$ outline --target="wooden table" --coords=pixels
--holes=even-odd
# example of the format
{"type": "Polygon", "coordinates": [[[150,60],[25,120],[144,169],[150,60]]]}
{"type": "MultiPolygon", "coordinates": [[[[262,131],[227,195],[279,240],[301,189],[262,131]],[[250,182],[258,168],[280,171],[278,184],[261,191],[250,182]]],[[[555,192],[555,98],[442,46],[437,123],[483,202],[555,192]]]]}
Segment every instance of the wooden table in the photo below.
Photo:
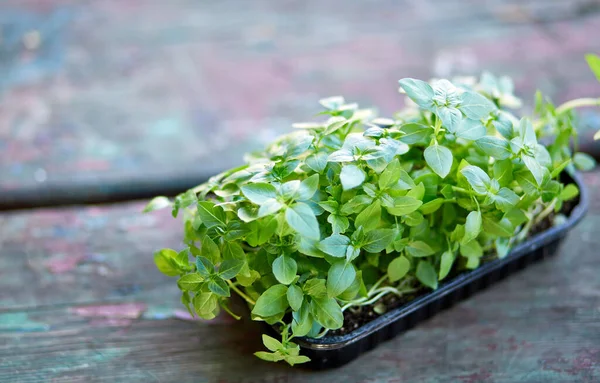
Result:
{"type": "Polygon", "coordinates": [[[218,382],[222,383],[355,382],[600,382],[600,264],[598,256],[600,245],[600,171],[584,176],[592,196],[591,211],[569,236],[556,257],[534,266],[431,319],[344,367],[332,371],[314,372],[260,361],[251,354],[260,348],[260,330],[254,322],[236,323],[225,315],[210,322],[192,321],[178,302],[178,291],[173,280],[158,273],[153,264],[152,252],[159,247],[179,247],[181,224],[163,211],[150,215],[139,214],[144,203],[138,202],[98,207],[80,207],[12,212],[0,215],[0,382],[218,382]]]}

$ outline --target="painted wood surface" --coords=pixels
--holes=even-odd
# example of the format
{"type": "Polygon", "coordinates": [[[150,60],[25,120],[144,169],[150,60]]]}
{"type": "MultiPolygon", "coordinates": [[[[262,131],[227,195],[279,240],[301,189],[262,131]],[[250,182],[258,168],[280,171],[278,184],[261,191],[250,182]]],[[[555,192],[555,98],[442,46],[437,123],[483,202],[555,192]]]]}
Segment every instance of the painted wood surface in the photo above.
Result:
{"type": "Polygon", "coordinates": [[[0,382],[159,382],[278,383],[297,382],[364,383],[387,382],[600,382],[600,276],[598,260],[600,213],[600,171],[584,176],[591,194],[591,211],[569,236],[556,257],[534,266],[433,318],[345,366],[334,371],[312,372],[260,361],[251,354],[260,348],[260,327],[249,321],[236,322],[225,315],[211,322],[192,320],[178,302],[178,293],[174,280],[161,275],[154,267],[151,254],[159,247],[179,247],[181,223],[163,212],[147,215],[139,214],[144,203],[138,202],[108,206],[40,210],[6,213],[0,216],[0,382]]]}
{"type": "MultiPolygon", "coordinates": [[[[341,94],[364,105],[377,105],[385,116],[400,107],[403,99],[397,94],[397,80],[402,77],[424,77],[479,73],[483,70],[514,76],[518,93],[529,103],[538,87],[557,101],[600,93],[600,87],[586,67],[583,56],[587,52],[600,53],[600,0],[538,0],[516,1],[433,0],[321,1],[222,0],[217,2],[140,0],[60,1],[4,0],[0,5],[0,207],[123,199],[185,189],[216,171],[239,163],[244,152],[289,129],[292,122],[309,120],[318,110],[318,98],[341,94]]],[[[600,126],[600,114],[587,114],[581,126],[585,131],[600,126]]]]}

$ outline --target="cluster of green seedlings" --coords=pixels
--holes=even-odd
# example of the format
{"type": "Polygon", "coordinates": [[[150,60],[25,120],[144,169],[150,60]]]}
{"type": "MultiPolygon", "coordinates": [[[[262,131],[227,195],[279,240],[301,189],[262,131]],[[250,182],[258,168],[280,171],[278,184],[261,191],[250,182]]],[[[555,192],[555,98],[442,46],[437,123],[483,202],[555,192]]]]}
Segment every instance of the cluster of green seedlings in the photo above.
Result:
{"type": "MultiPolygon", "coordinates": [[[[485,256],[505,257],[514,244],[525,239],[535,225],[549,218],[560,224],[562,204],[578,195],[577,185],[561,183],[562,170],[591,169],[595,162],[586,154],[578,153],[572,108],[600,104],[600,99],[578,99],[557,107],[537,94],[534,119],[518,118],[507,109],[518,104],[510,79],[484,74],[479,81],[470,78],[425,82],[409,78],[400,80],[400,90],[408,96],[407,106],[391,119],[373,118],[373,112],[345,102],[341,96],[321,100],[326,121],[293,125],[297,130],[274,141],[264,151],[248,157],[246,165],[224,172],[173,200],[157,196],[145,210],[172,206],[174,216],[184,211],[186,248],[180,250],[162,249],[154,254],[159,271],[178,278],[182,304],[203,319],[213,319],[222,308],[238,319],[228,305],[232,290],[249,304],[252,318],[275,326],[281,333],[281,341],[265,335],[263,340],[267,350],[255,354],[267,361],[285,361],[292,365],[307,362],[293,337],[320,337],[344,326],[344,311],[378,303],[387,293],[402,297],[424,288],[434,289],[453,272],[478,268],[485,256]]],[[[588,57],[588,61],[600,79],[600,58],[588,57]]],[[[386,310],[381,303],[374,308],[380,313],[386,310]]]]}

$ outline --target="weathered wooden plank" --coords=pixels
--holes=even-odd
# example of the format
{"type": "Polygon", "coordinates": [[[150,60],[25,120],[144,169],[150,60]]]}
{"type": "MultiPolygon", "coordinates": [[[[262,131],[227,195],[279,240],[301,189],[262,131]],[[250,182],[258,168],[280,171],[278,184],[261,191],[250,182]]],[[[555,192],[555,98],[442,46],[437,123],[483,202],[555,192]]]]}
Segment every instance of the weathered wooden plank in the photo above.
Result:
{"type": "Polygon", "coordinates": [[[178,246],[180,225],[161,212],[150,216],[137,215],[142,205],[138,203],[111,206],[22,212],[3,216],[0,225],[0,382],[88,382],[92,381],[153,382],[388,382],[597,382],[600,378],[600,275],[597,271],[598,226],[600,222],[599,172],[584,176],[593,194],[591,212],[569,236],[556,257],[534,266],[418,326],[348,365],[334,371],[310,372],[259,361],[250,354],[260,347],[259,326],[251,322],[236,323],[224,316],[212,322],[191,321],[181,309],[173,282],[153,269],[151,251],[160,246],[178,246]]]}
{"type": "Polygon", "coordinates": [[[291,122],[307,120],[318,111],[318,97],[341,94],[364,105],[376,105],[387,115],[402,105],[396,87],[398,78],[478,74],[485,69],[515,77],[517,89],[529,101],[538,87],[557,100],[600,93],[600,89],[583,62],[583,53],[600,51],[600,41],[594,37],[600,29],[600,0],[453,1],[390,1],[354,2],[309,0],[302,3],[230,0],[207,4],[191,0],[125,2],[116,0],[85,2],[70,0],[51,2],[11,0],[0,4],[0,96],[0,206],[96,201],[145,195],[161,187],[170,192],[187,187],[217,170],[240,162],[243,152],[261,145],[275,134],[288,130],[291,122]]]}

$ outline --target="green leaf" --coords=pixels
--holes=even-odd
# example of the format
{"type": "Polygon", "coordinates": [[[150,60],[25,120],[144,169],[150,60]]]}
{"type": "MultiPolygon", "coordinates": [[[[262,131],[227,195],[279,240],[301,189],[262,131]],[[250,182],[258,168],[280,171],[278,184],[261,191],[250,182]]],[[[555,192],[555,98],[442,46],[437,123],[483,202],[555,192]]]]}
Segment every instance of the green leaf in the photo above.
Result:
{"type": "Polygon", "coordinates": [[[416,257],[425,257],[435,254],[434,250],[426,243],[422,241],[414,241],[410,242],[406,248],[406,250],[411,256],[416,257]]]}
{"type": "Polygon", "coordinates": [[[159,196],[154,198],[147,204],[143,210],[144,213],[162,209],[171,206],[171,204],[170,200],[166,197],[162,196],[159,196]]]}
{"type": "Polygon", "coordinates": [[[285,312],[288,306],[287,295],[288,286],[279,284],[270,287],[257,299],[256,304],[252,310],[252,314],[265,318],[266,317],[270,317],[285,312]]]}
{"type": "Polygon", "coordinates": [[[276,198],[276,190],[274,186],[270,184],[266,183],[251,183],[241,187],[241,190],[245,197],[255,204],[261,205],[270,200],[276,198]]]}
{"type": "Polygon", "coordinates": [[[330,268],[328,272],[327,281],[327,293],[329,297],[335,297],[342,293],[351,285],[354,280],[356,276],[356,271],[352,263],[348,263],[344,261],[340,261],[333,264],[330,268]]]}
{"type": "Polygon", "coordinates": [[[564,187],[564,189],[559,193],[559,198],[564,201],[570,200],[578,196],[579,194],[579,190],[575,184],[569,184],[564,187]]]}
{"type": "Polygon", "coordinates": [[[272,270],[275,277],[281,284],[287,285],[293,282],[296,276],[297,272],[297,264],[295,260],[290,256],[283,254],[275,259],[272,265],[272,270]]]}
{"type": "Polygon", "coordinates": [[[579,152],[578,152],[574,154],[573,158],[573,162],[577,168],[578,169],[584,171],[589,171],[595,168],[596,162],[593,157],[585,153],[579,152]]]}
{"type": "Polygon", "coordinates": [[[386,207],[387,211],[391,214],[397,216],[403,216],[411,213],[419,209],[423,205],[422,201],[410,196],[402,196],[394,199],[394,207],[386,207]]]}
{"type": "Polygon", "coordinates": [[[215,266],[208,258],[201,256],[197,257],[196,258],[196,267],[198,272],[202,277],[207,278],[208,278],[215,273],[214,268],[215,270],[215,266]]]}
{"type": "Polygon", "coordinates": [[[216,316],[215,311],[217,307],[217,297],[213,294],[209,292],[205,292],[198,294],[196,294],[192,301],[193,306],[195,311],[198,316],[204,319],[212,319],[216,316]]]}
{"type": "Polygon", "coordinates": [[[299,310],[292,313],[293,320],[292,323],[292,331],[294,336],[304,336],[308,334],[312,328],[313,324],[312,316],[310,312],[310,306],[308,300],[304,300],[299,310]]]}
{"type": "Polygon", "coordinates": [[[373,203],[365,208],[362,212],[357,215],[355,222],[355,228],[362,227],[365,232],[375,229],[379,225],[381,217],[381,208],[380,203],[378,200],[373,203]]]}
{"type": "Polygon", "coordinates": [[[275,362],[280,361],[285,359],[284,355],[280,353],[268,353],[270,352],[258,351],[260,352],[255,352],[254,355],[263,360],[271,362],[275,362]]]}
{"type": "Polygon", "coordinates": [[[272,218],[266,218],[262,221],[254,221],[249,224],[249,232],[245,238],[249,245],[255,247],[259,246],[265,243],[270,239],[277,229],[277,221],[274,217],[272,218]]]}
{"type": "Polygon", "coordinates": [[[497,220],[492,218],[484,217],[483,224],[484,232],[502,237],[511,237],[514,232],[514,228],[511,222],[506,218],[502,218],[501,220],[497,220]]]}
{"type": "Polygon", "coordinates": [[[492,199],[496,205],[499,210],[506,212],[510,210],[516,206],[519,202],[519,196],[510,189],[503,186],[496,195],[492,195],[492,199]]]}
{"type": "Polygon", "coordinates": [[[332,226],[333,234],[338,234],[346,232],[350,225],[349,221],[347,217],[334,214],[332,214],[328,216],[327,220],[332,226]]]}
{"type": "Polygon", "coordinates": [[[288,288],[287,295],[287,299],[290,306],[294,311],[299,311],[302,305],[303,301],[303,295],[304,295],[302,290],[299,286],[295,285],[290,285],[288,288]]]}
{"type": "Polygon", "coordinates": [[[378,181],[379,187],[382,191],[389,187],[397,183],[400,177],[401,166],[397,158],[391,162],[387,165],[385,169],[380,176],[378,181]]]}
{"type": "Polygon", "coordinates": [[[221,278],[217,276],[213,276],[208,282],[208,286],[209,290],[216,294],[220,296],[227,297],[231,296],[230,295],[230,291],[229,287],[225,281],[221,278]]]}
{"type": "Polygon", "coordinates": [[[419,209],[420,210],[422,214],[431,214],[438,210],[444,204],[445,200],[442,198],[437,198],[435,199],[430,201],[422,205],[419,209]]]}
{"type": "Polygon", "coordinates": [[[220,261],[221,255],[218,247],[213,240],[208,237],[209,236],[204,236],[201,240],[202,245],[201,252],[202,257],[208,259],[211,263],[217,263],[220,261]]]}
{"type": "Polygon", "coordinates": [[[349,190],[357,187],[361,185],[364,181],[366,176],[363,170],[355,165],[347,165],[342,168],[340,175],[340,179],[344,190],[349,190]]]}
{"type": "Polygon", "coordinates": [[[525,193],[530,195],[534,195],[538,193],[538,186],[536,181],[533,176],[529,171],[525,170],[526,171],[519,171],[514,173],[514,176],[519,185],[523,189],[525,193]]]}
{"type": "Polygon", "coordinates": [[[455,257],[451,251],[447,251],[443,253],[441,257],[440,268],[438,275],[438,280],[443,280],[449,273],[451,269],[454,262],[455,257]]]}
{"type": "Polygon", "coordinates": [[[486,136],[479,139],[475,142],[475,146],[488,155],[498,160],[501,160],[509,158],[513,155],[508,141],[494,136],[486,136]]]}
{"type": "Polygon", "coordinates": [[[390,282],[395,282],[403,278],[408,272],[410,268],[410,263],[408,259],[403,256],[399,256],[390,262],[387,270],[390,282]]]}
{"type": "Polygon", "coordinates": [[[318,173],[322,173],[325,169],[327,165],[328,154],[325,152],[317,152],[319,153],[314,153],[310,155],[306,158],[306,165],[312,170],[318,173]]]}
{"type": "Polygon", "coordinates": [[[521,158],[525,164],[532,174],[538,185],[542,184],[544,177],[544,168],[540,165],[536,159],[530,156],[523,154],[521,158]]]}
{"type": "Polygon", "coordinates": [[[429,147],[425,149],[424,154],[425,159],[430,168],[438,175],[442,178],[446,177],[450,171],[452,164],[453,159],[452,152],[447,148],[443,146],[439,145],[435,145],[429,147]]]}
{"type": "Polygon", "coordinates": [[[154,253],[154,261],[159,271],[164,274],[168,276],[178,276],[182,272],[175,261],[178,254],[175,250],[169,249],[163,249],[154,253]]]}
{"type": "Polygon", "coordinates": [[[219,271],[218,273],[221,278],[226,279],[231,279],[238,275],[240,271],[241,271],[245,264],[244,260],[236,259],[225,259],[219,267],[219,271]]]}
{"type": "Polygon", "coordinates": [[[301,182],[298,191],[298,200],[306,200],[311,199],[316,192],[318,188],[319,184],[319,174],[314,174],[301,182]]]}
{"type": "Polygon", "coordinates": [[[300,364],[308,362],[311,360],[309,357],[302,355],[285,355],[285,360],[290,366],[294,366],[296,364],[300,364]]]}
{"type": "Polygon", "coordinates": [[[343,314],[341,308],[334,298],[313,298],[310,305],[312,316],[324,327],[332,330],[340,328],[343,326],[343,314]]]}
{"type": "Polygon", "coordinates": [[[322,298],[327,296],[326,283],[324,279],[313,278],[306,281],[303,287],[304,292],[308,295],[314,298],[322,298]]]}
{"type": "Polygon", "coordinates": [[[275,339],[263,333],[262,337],[263,343],[269,350],[274,352],[283,349],[283,347],[282,343],[275,339]]]}
{"type": "Polygon", "coordinates": [[[346,255],[346,251],[350,243],[350,239],[343,235],[333,235],[320,242],[319,247],[325,253],[334,257],[341,258],[346,255]]]}
{"type": "Polygon", "coordinates": [[[437,274],[433,266],[429,262],[425,261],[420,261],[417,266],[416,272],[416,276],[419,281],[423,284],[435,290],[438,286],[437,274]]]}
{"type": "Polygon", "coordinates": [[[410,145],[417,144],[426,144],[429,140],[434,131],[432,127],[425,125],[417,123],[409,123],[402,125],[401,130],[404,134],[397,139],[402,142],[410,145]]]}
{"type": "Polygon", "coordinates": [[[480,211],[473,211],[468,214],[466,219],[465,228],[465,233],[461,243],[467,243],[473,240],[475,240],[481,231],[482,227],[482,219],[480,211]]]}
{"type": "Polygon", "coordinates": [[[456,136],[463,139],[472,141],[480,139],[486,135],[486,129],[480,121],[473,120],[467,119],[463,119],[459,125],[456,131],[456,136]]]}
{"type": "Polygon", "coordinates": [[[600,58],[598,55],[592,54],[587,54],[586,53],[585,58],[591,70],[594,74],[597,80],[600,82],[600,58]]]}
{"type": "Polygon", "coordinates": [[[245,260],[246,258],[244,251],[238,243],[234,242],[225,242],[223,245],[223,260],[245,260]]]}
{"type": "Polygon", "coordinates": [[[461,243],[460,248],[460,252],[463,257],[472,258],[478,258],[482,256],[483,256],[483,250],[480,245],[478,241],[474,240],[466,243],[461,243]]]}
{"type": "Polygon", "coordinates": [[[496,106],[488,99],[482,95],[478,93],[470,91],[465,91],[461,96],[461,102],[459,108],[469,119],[478,120],[482,119],[486,117],[492,112],[496,110],[496,106]]]}
{"type": "Polygon", "coordinates": [[[466,178],[470,185],[476,193],[482,195],[486,195],[491,184],[491,180],[487,173],[486,173],[480,168],[476,166],[471,165],[467,165],[460,171],[462,175],[466,178]]]}
{"type": "Polygon", "coordinates": [[[366,233],[365,238],[362,243],[362,248],[366,251],[372,253],[377,253],[383,251],[394,239],[397,233],[394,229],[375,229],[366,233]]]}
{"type": "Polygon", "coordinates": [[[313,210],[309,206],[304,203],[297,203],[287,208],[285,214],[286,220],[290,227],[300,234],[310,239],[319,240],[320,236],[319,226],[313,210]]]}
{"type": "Polygon", "coordinates": [[[177,282],[178,285],[182,291],[196,291],[205,280],[197,273],[193,273],[191,274],[187,274],[181,277],[177,282]]]}
{"type": "Polygon", "coordinates": [[[427,83],[423,81],[415,79],[409,78],[406,78],[399,80],[400,87],[406,92],[407,96],[419,106],[424,109],[429,110],[433,109],[433,102],[434,92],[431,86],[427,83]]]}
{"type": "Polygon", "coordinates": [[[454,133],[456,132],[456,129],[462,118],[462,114],[457,108],[451,107],[437,107],[436,112],[437,116],[442,120],[444,126],[449,132],[454,133]]]}
{"type": "Polygon", "coordinates": [[[504,187],[509,185],[513,180],[513,170],[512,161],[508,159],[505,160],[495,161],[493,167],[493,175],[500,185],[504,187]]]}
{"type": "Polygon", "coordinates": [[[198,207],[197,211],[202,221],[206,227],[211,228],[217,226],[226,227],[226,217],[222,207],[216,206],[211,202],[207,201],[198,201],[198,207]]]}

